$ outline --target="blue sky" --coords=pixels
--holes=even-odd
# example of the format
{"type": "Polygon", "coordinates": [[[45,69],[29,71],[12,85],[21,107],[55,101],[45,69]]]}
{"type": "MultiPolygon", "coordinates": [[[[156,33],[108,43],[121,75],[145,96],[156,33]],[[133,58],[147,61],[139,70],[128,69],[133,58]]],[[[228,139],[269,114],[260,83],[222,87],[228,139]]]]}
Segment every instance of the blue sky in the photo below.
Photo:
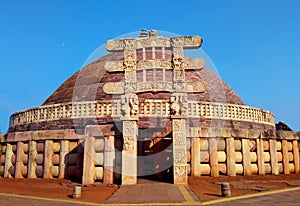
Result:
{"type": "Polygon", "coordinates": [[[230,1],[222,0],[157,1],[95,1],[34,1],[0,0],[0,70],[1,74],[0,89],[0,127],[2,134],[7,131],[10,115],[15,112],[32,107],[40,106],[47,97],[72,74],[79,70],[89,55],[107,40],[129,32],[138,31],[142,28],[162,30],[182,35],[201,35],[204,41],[202,48],[212,60],[221,76],[239,95],[247,105],[257,107],[268,110],[275,114],[277,122],[282,120],[295,130],[300,130],[300,30],[300,1],[235,0],[230,1]]]}

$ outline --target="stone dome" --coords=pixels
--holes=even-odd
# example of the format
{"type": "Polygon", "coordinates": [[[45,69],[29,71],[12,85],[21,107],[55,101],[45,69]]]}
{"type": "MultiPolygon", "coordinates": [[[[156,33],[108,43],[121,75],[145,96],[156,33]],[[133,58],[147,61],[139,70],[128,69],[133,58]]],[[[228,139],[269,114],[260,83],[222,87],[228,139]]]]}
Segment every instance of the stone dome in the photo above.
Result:
{"type": "MultiPolygon", "coordinates": [[[[123,55],[116,52],[104,56],[86,66],[66,80],[53,94],[52,93],[42,105],[46,105],[66,103],[74,101],[78,102],[83,101],[111,100],[113,95],[104,94],[103,85],[108,82],[119,82],[124,81],[124,73],[108,73],[104,67],[107,62],[112,61],[118,61],[123,59],[123,55]]],[[[202,80],[206,88],[205,91],[197,94],[193,94],[195,100],[199,100],[207,102],[216,102],[233,104],[244,105],[244,103],[240,97],[218,76],[208,68],[204,67],[202,70],[195,72],[195,70],[189,71],[186,77],[186,81],[194,82],[202,80]]],[[[142,94],[137,95],[139,96],[155,99],[156,97],[160,99],[165,96],[165,92],[145,92],[142,94]]],[[[171,59],[170,52],[167,58],[171,59]]]]}

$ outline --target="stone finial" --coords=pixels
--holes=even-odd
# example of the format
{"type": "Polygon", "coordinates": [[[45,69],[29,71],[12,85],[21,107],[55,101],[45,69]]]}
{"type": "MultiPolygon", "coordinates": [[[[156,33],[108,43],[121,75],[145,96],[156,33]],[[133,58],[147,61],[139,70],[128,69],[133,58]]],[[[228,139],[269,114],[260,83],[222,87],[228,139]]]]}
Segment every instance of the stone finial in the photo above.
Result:
{"type": "Polygon", "coordinates": [[[148,34],[146,29],[144,28],[143,28],[140,33],[139,37],[141,38],[144,37],[148,37],[148,34]]]}
{"type": "Polygon", "coordinates": [[[157,35],[157,31],[155,30],[150,30],[149,33],[149,37],[156,37],[157,35]]]}

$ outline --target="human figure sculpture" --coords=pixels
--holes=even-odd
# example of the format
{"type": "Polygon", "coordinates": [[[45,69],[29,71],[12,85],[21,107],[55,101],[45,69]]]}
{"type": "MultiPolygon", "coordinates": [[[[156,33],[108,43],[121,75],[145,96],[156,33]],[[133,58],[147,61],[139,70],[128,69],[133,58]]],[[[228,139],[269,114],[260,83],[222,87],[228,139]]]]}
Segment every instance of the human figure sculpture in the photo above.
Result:
{"type": "Polygon", "coordinates": [[[180,115],[180,105],[178,99],[176,97],[172,96],[171,98],[170,96],[170,104],[171,102],[170,107],[171,116],[172,115],[180,115]]]}
{"type": "Polygon", "coordinates": [[[130,103],[129,101],[130,105],[130,115],[133,116],[137,116],[138,112],[138,108],[139,104],[138,96],[135,94],[133,94],[130,98],[130,103]]]}

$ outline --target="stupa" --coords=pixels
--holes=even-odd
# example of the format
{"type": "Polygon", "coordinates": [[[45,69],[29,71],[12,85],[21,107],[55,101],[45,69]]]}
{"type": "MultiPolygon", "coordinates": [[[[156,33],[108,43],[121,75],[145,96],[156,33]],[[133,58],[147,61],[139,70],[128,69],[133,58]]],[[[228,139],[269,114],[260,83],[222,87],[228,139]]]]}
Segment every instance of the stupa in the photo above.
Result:
{"type": "Polygon", "coordinates": [[[85,184],[100,182],[107,184],[136,184],[138,177],[171,182],[175,184],[186,184],[189,176],[195,177],[207,175],[215,177],[222,175],[232,176],[241,175],[254,175],[299,173],[299,138],[294,131],[276,130],[273,114],[263,109],[246,106],[239,96],[222,80],[206,66],[202,58],[189,58],[183,51],[193,49],[199,49],[202,43],[201,36],[174,36],[169,38],[157,35],[155,30],[148,31],[142,30],[139,37],[114,39],[106,41],[106,48],[110,53],[89,64],[73,75],[66,81],[40,106],[15,113],[11,116],[9,130],[1,139],[0,148],[0,176],[8,178],[63,178],[74,179],[85,184]]]}

